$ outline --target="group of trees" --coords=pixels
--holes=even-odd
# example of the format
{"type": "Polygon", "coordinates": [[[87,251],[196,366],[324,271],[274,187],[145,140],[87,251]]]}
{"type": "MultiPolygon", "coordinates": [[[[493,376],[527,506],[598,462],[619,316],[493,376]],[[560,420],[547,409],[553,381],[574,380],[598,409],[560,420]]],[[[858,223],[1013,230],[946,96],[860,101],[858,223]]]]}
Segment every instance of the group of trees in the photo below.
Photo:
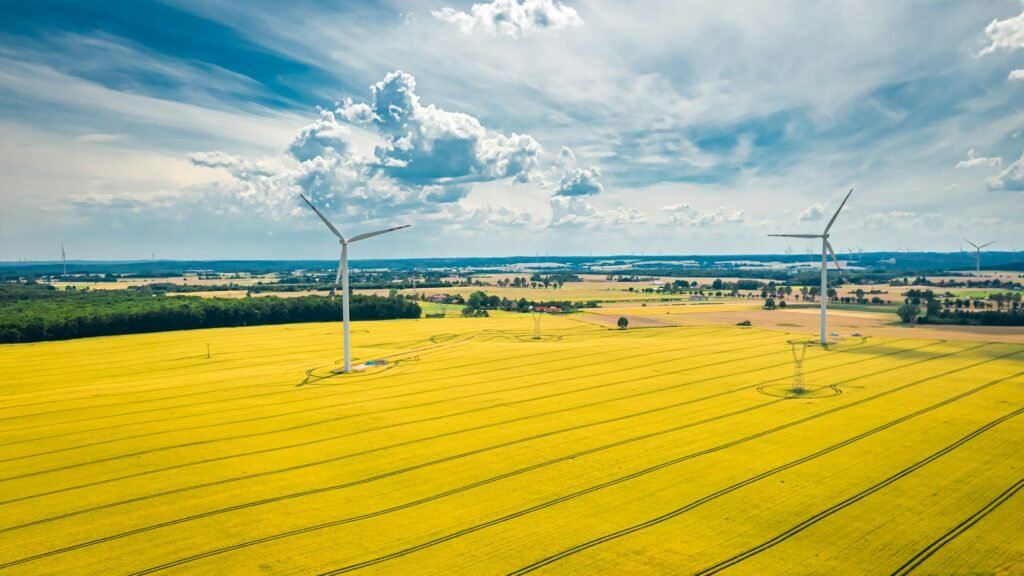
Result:
{"type": "Polygon", "coordinates": [[[894,279],[890,285],[907,285],[941,287],[947,288],[952,287],[982,288],[1005,289],[1011,290],[1024,288],[1024,284],[1010,280],[1000,280],[999,278],[979,279],[966,278],[962,280],[947,278],[935,280],[930,279],[924,276],[915,277],[912,281],[908,278],[894,279]]]}
{"type": "Polygon", "coordinates": [[[499,287],[530,288],[548,288],[553,287],[560,290],[566,282],[581,282],[582,280],[578,275],[567,273],[557,273],[544,275],[535,273],[528,279],[525,277],[501,278],[495,283],[499,287]]]}
{"type": "MultiPolygon", "coordinates": [[[[188,296],[171,296],[143,291],[55,291],[52,287],[0,284],[0,343],[10,343],[68,339],[82,337],[219,327],[331,321],[341,319],[341,299],[332,301],[322,296],[310,296],[291,298],[264,297],[231,299],[207,299],[188,296]]],[[[418,305],[405,299],[352,295],[350,310],[352,320],[370,320],[420,317],[421,310],[418,305]]]]}
{"type": "Polygon", "coordinates": [[[1021,302],[1021,292],[991,293],[987,299],[995,304],[996,310],[992,310],[988,303],[981,299],[973,298],[939,298],[930,290],[919,290],[914,289],[906,291],[904,304],[896,310],[903,323],[978,325],[1003,326],[1024,326],[1024,307],[1021,302]],[[923,316],[921,306],[924,305],[923,316]]]}
{"type": "Polygon", "coordinates": [[[536,307],[553,308],[558,308],[564,312],[571,312],[583,307],[596,307],[598,302],[544,301],[539,302],[522,298],[515,300],[488,294],[482,291],[475,291],[466,298],[462,313],[463,317],[481,317],[488,316],[488,310],[498,310],[525,313],[536,307]]]}

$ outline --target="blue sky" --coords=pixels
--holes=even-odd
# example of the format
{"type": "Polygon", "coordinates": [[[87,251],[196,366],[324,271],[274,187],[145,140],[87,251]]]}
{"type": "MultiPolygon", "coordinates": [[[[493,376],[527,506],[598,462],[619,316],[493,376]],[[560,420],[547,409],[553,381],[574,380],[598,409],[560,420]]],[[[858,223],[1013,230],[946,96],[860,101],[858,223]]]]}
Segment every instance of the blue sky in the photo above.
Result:
{"type": "Polygon", "coordinates": [[[959,250],[964,236],[1019,250],[1024,227],[1024,4],[1015,0],[797,2],[651,2],[503,0],[475,4],[459,1],[329,2],[196,1],[5,2],[0,27],[0,259],[55,259],[64,240],[71,258],[330,258],[337,248],[296,196],[307,192],[350,233],[393,224],[413,223],[403,236],[361,244],[353,258],[531,254],[803,252],[810,246],[767,238],[767,233],[818,231],[849,187],[855,194],[835,229],[833,243],[841,250],[959,250]]]}

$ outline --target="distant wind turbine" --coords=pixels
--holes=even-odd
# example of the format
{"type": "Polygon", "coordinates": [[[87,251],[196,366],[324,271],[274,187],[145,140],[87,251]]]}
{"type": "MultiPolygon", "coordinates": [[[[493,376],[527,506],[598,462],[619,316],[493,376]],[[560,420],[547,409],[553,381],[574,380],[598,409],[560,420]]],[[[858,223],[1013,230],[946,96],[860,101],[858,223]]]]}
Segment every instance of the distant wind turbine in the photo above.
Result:
{"type": "Polygon", "coordinates": [[[66,278],[67,274],[66,253],[64,247],[63,242],[61,242],[61,253],[63,269],[63,276],[66,278]]]}
{"type": "Polygon", "coordinates": [[[828,240],[829,232],[837,217],[852,193],[851,189],[828,223],[822,234],[772,234],[768,236],[814,239],[818,238],[822,239],[820,296],[821,300],[820,329],[820,341],[823,345],[827,344],[826,320],[827,310],[827,255],[830,254],[842,278],[842,271],[833,249],[828,240]]]}
{"type": "Polygon", "coordinates": [[[330,221],[316,208],[306,196],[300,194],[300,196],[339,240],[341,247],[339,265],[331,292],[331,301],[333,302],[340,278],[342,284],[344,359],[344,372],[348,373],[351,369],[350,356],[350,327],[348,257],[348,244],[390,232],[409,227],[409,225],[404,225],[362,234],[346,239],[330,221]]]}
{"type": "Polygon", "coordinates": [[[976,271],[980,273],[981,249],[995,243],[996,242],[992,241],[981,245],[980,246],[965,238],[965,242],[966,241],[973,246],[976,250],[976,271]]]}

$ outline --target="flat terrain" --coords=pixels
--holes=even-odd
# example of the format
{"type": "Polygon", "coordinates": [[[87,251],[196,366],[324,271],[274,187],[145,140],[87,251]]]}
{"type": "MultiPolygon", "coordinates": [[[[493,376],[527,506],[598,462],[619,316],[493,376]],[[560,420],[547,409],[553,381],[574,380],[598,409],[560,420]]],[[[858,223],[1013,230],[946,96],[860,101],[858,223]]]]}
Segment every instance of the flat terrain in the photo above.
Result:
{"type": "MultiPolygon", "coordinates": [[[[818,334],[821,311],[813,305],[795,306],[784,309],[764,310],[760,300],[722,302],[667,305],[601,307],[587,310],[579,319],[603,326],[614,327],[619,316],[625,316],[632,327],[669,326],[733,326],[742,321],[749,321],[756,327],[810,334],[818,334]]],[[[983,342],[1003,342],[1024,344],[1024,330],[1020,327],[936,325],[902,325],[895,314],[881,309],[877,312],[867,311],[871,307],[830,305],[828,313],[828,331],[846,337],[856,334],[891,338],[950,339],[983,342]]]]}
{"type": "Polygon", "coordinates": [[[794,368],[787,340],[802,337],[782,330],[695,325],[616,331],[572,317],[544,317],[538,341],[529,315],[499,314],[483,319],[452,318],[356,323],[353,328],[355,362],[384,358],[391,363],[356,374],[335,375],[341,342],[338,324],[310,324],[175,332],[0,347],[0,574],[312,574],[702,573],[762,574],[1021,573],[1024,564],[1024,345],[1004,343],[905,337],[848,338],[830,350],[809,347],[803,367],[808,395],[787,398],[794,368]]]}

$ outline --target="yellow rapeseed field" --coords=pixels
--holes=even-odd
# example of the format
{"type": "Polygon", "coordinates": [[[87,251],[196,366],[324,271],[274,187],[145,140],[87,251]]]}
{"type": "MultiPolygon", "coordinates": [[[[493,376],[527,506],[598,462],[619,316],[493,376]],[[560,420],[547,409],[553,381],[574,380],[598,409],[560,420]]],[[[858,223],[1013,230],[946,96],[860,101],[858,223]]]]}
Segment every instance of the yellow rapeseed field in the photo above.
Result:
{"type": "Polygon", "coordinates": [[[1024,560],[1024,345],[980,342],[867,338],[807,349],[803,376],[813,395],[786,397],[794,369],[787,341],[798,335],[752,328],[717,326],[611,330],[565,317],[545,317],[538,341],[529,315],[500,314],[484,319],[453,318],[354,323],[354,359],[389,361],[356,374],[336,375],[341,346],[340,324],[309,324],[177,332],[0,347],[0,574],[338,574],[350,572],[393,574],[639,574],[851,574],[1022,573],[1024,560]]]}

